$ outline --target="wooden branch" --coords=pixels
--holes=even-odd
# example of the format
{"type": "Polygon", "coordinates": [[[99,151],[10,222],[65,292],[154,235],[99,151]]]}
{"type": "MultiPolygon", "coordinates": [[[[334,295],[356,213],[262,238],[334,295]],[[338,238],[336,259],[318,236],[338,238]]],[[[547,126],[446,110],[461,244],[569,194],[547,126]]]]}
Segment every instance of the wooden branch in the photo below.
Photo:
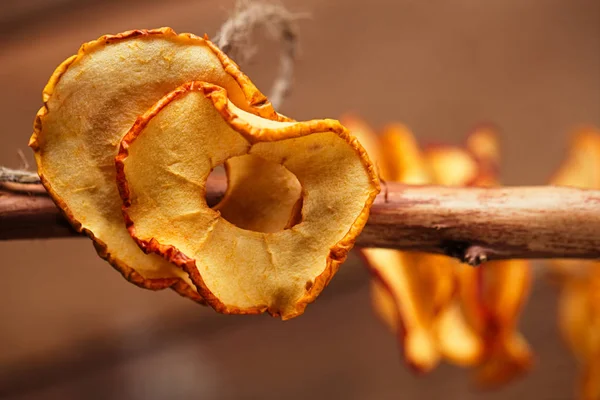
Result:
{"type": "Polygon", "coordinates": [[[487,260],[518,258],[600,258],[600,191],[548,186],[531,187],[475,188],[461,188],[426,186],[418,187],[387,183],[388,191],[379,196],[372,210],[368,223],[359,239],[359,245],[367,247],[386,247],[448,254],[472,265],[477,265],[487,260]]]}
{"type": "Polygon", "coordinates": [[[41,184],[29,184],[25,185],[4,183],[0,187],[0,240],[24,239],[52,238],[73,236],[78,234],[70,225],[50,198],[41,184]]]}
{"type": "MultiPolygon", "coordinates": [[[[447,254],[474,265],[487,260],[515,258],[600,258],[600,191],[555,187],[456,188],[429,186],[410,186],[388,183],[373,205],[368,223],[358,240],[357,246],[394,248],[447,254]]],[[[8,188],[5,183],[4,189],[0,189],[0,240],[66,237],[76,235],[40,185],[22,185],[8,188]]],[[[223,194],[226,183],[222,180],[209,181],[208,204],[216,204],[223,194]]]]}

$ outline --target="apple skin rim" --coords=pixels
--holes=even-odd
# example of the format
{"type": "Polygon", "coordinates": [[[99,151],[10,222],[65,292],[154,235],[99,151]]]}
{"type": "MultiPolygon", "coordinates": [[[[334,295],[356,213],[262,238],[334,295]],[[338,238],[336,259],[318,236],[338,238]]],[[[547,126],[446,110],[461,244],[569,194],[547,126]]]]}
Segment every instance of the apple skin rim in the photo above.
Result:
{"type": "Polygon", "coordinates": [[[76,54],[66,59],[56,68],[42,92],[43,105],[35,116],[33,133],[28,144],[33,149],[38,167],[38,174],[42,184],[63,215],[75,230],[88,236],[92,241],[99,256],[105,260],[114,268],[128,281],[139,287],[155,291],[170,288],[174,290],[181,295],[200,303],[205,304],[204,298],[179,278],[145,278],[133,268],[111,254],[105,243],[96,237],[92,231],[83,227],[81,222],[77,220],[65,201],[56,193],[51,184],[45,177],[40,151],[40,144],[44,139],[42,124],[42,120],[49,112],[47,104],[60,80],[72,65],[94,51],[104,46],[140,37],[154,37],[186,42],[193,44],[205,44],[217,57],[225,70],[238,84],[251,107],[250,111],[264,118],[279,121],[290,121],[292,120],[275,112],[271,104],[234,62],[205,36],[204,38],[188,33],[177,34],[174,30],[168,27],[154,29],[132,30],[112,35],[105,35],[95,40],[83,44],[76,54]]]}
{"type": "Polygon", "coordinates": [[[126,225],[131,235],[144,252],[159,254],[188,273],[203,299],[218,312],[225,314],[258,314],[267,312],[274,317],[280,317],[285,320],[301,315],[309,303],[313,302],[331,280],[348,255],[369,217],[370,208],[380,191],[378,175],[366,152],[362,146],[339,121],[330,119],[301,122],[280,129],[256,128],[240,118],[229,108],[226,89],[206,82],[192,81],[184,84],[163,97],[145,114],[139,117],[130,130],[124,137],[115,161],[117,172],[117,184],[123,203],[123,213],[126,225]],[[369,178],[371,190],[362,210],[343,238],[331,247],[326,260],[326,265],[322,273],[316,277],[313,284],[305,288],[305,294],[297,301],[294,313],[283,315],[276,309],[266,305],[244,308],[229,306],[221,302],[206,285],[196,266],[195,260],[182,252],[174,246],[163,244],[154,238],[146,239],[137,238],[134,221],[129,216],[128,209],[131,205],[130,191],[123,164],[129,153],[129,145],[135,141],[150,121],[165,107],[173,101],[193,91],[199,92],[212,101],[215,108],[230,126],[252,144],[260,142],[270,142],[300,137],[316,133],[333,132],[352,147],[360,159],[369,178]]]}

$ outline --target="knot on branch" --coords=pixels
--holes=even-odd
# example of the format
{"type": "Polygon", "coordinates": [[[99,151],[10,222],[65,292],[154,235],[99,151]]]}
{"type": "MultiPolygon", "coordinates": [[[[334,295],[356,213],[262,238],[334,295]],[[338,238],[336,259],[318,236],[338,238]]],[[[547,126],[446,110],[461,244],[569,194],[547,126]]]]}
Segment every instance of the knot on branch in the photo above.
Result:
{"type": "Polygon", "coordinates": [[[478,266],[487,261],[488,261],[490,254],[494,252],[492,249],[479,245],[466,242],[453,241],[449,241],[442,244],[441,247],[444,251],[445,254],[451,257],[456,258],[462,262],[472,266],[478,266]]]}

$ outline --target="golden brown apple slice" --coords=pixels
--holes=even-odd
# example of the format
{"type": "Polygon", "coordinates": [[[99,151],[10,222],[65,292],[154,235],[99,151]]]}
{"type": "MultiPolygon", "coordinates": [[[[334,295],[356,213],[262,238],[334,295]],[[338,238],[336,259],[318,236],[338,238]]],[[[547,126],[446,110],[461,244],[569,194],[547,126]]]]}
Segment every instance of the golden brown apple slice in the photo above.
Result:
{"type": "Polygon", "coordinates": [[[468,323],[463,314],[458,301],[454,300],[450,305],[443,310],[436,318],[434,327],[440,351],[446,360],[456,365],[467,366],[472,366],[478,364],[482,359],[484,352],[484,344],[477,332],[468,323]]]}
{"type": "MultiPolygon", "coordinates": [[[[516,323],[522,304],[528,293],[530,273],[528,263],[521,261],[507,261],[487,264],[477,269],[465,265],[455,266],[459,284],[459,298],[460,312],[455,313],[454,318],[455,328],[463,327],[466,334],[462,336],[468,346],[445,346],[449,359],[458,364],[475,365],[481,362],[481,367],[477,375],[480,383],[487,384],[499,383],[517,375],[529,367],[531,354],[524,340],[518,340],[516,328],[516,323]],[[452,354],[447,352],[455,349],[465,349],[465,353],[452,354]]],[[[434,174],[435,182],[445,185],[479,185],[488,186],[497,185],[498,159],[499,155],[497,137],[490,127],[482,126],[469,135],[465,149],[459,147],[441,146],[430,148],[426,153],[434,174]]],[[[439,336],[442,341],[449,336],[440,332],[439,336]]],[[[443,319],[437,323],[444,323],[443,319]]]]}
{"type": "Polygon", "coordinates": [[[486,341],[487,353],[485,359],[476,374],[476,381],[483,386],[492,386],[505,383],[521,375],[531,368],[532,362],[532,354],[527,342],[519,332],[517,324],[521,311],[528,296],[531,284],[531,270],[529,261],[525,260],[490,261],[479,267],[482,275],[480,279],[481,293],[484,311],[483,329],[482,333],[486,341]]]}
{"type": "Polygon", "coordinates": [[[467,186],[476,179],[479,172],[477,162],[469,152],[462,148],[448,145],[437,145],[426,148],[424,152],[424,156],[432,173],[433,181],[437,184],[445,186],[467,186]]]}
{"type": "MultiPolygon", "coordinates": [[[[472,316],[479,312],[478,318],[483,318],[473,324],[478,327],[486,342],[487,353],[483,362],[476,373],[476,379],[479,384],[487,386],[505,383],[521,375],[531,367],[532,355],[527,342],[519,332],[517,324],[523,306],[529,294],[532,279],[530,262],[525,260],[490,261],[477,269],[475,279],[479,288],[479,295],[482,309],[469,312],[472,316]]],[[[494,129],[489,126],[480,126],[469,135],[466,142],[466,149],[472,154],[478,165],[478,174],[472,184],[478,186],[498,186],[498,180],[500,151],[498,139],[494,129]]],[[[473,306],[474,302],[465,303],[465,307],[473,306]]]]}
{"type": "MultiPolygon", "coordinates": [[[[164,97],[139,119],[123,140],[117,162],[117,179],[124,203],[124,211],[130,233],[145,251],[158,253],[187,272],[205,300],[219,312],[241,314],[268,312],[285,320],[302,314],[307,304],[313,301],[328,283],[346,257],[367,220],[370,207],[379,190],[377,175],[364,150],[340,123],[331,119],[302,122],[280,122],[262,118],[242,110],[229,101],[226,90],[206,82],[188,82],[164,97]],[[283,167],[296,176],[302,187],[301,223],[273,232],[262,232],[240,228],[225,219],[219,212],[208,207],[205,199],[206,181],[212,169],[230,159],[249,154],[261,158],[273,168],[283,167]]],[[[265,196],[273,195],[271,183],[256,179],[257,190],[265,196]]],[[[225,198],[238,194],[234,186],[227,191],[225,198]]],[[[268,208],[264,214],[267,218],[279,214],[268,208]]]]}
{"type": "MultiPolygon", "coordinates": [[[[563,338],[580,364],[582,372],[578,389],[578,398],[585,400],[600,399],[600,263],[595,261],[573,260],[553,260],[550,264],[553,272],[559,279],[560,288],[558,318],[558,322],[563,338]]],[[[572,139],[569,154],[552,180],[552,184],[585,188],[600,188],[600,130],[588,127],[575,132],[572,139]]]]}
{"type": "Polygon", "coordinates": [[[363,249],[368,265],[374,276],[373,294],[373,305],[376,312],[397,335],[406,361],[413,369],[419,372],[430,372],[439,362],[440,356],[432,330],[433,310],[427,309],[432,303],[425,298],[428,289],[420,278],[418,271],[419,267],[414,261],[418,261],[419,253],[402,252],[386,249],[363,249]]]}
{"type": "MultiPolygon", "coordinates": [[[[456,286],[449,306],[445,308],[435,320],[435,330],[440,349],[445,359],[457,365],[469,366],[476,365],[484,358],[485,345],[479,330],[471,324],[472,319],[465,315],[465,311],[478,313],[481,309],[481,300],[478,294],[478,270],[450,258],[440,256],[439,267],[452,274],[453,282],[456,286]],[[465,299],[468,307],[465,310],[465,299]]],[[[432,174],[432,179],[434,183],[446,186],[466,186],[475,180],[479,172],[477,163],[473,156],[464,149],[447,145],[428,147],[424,153],[432,174]]]]}
{"type": "Polygon", "coordinates": [[[385,165],[385,173],[383,178],[391,181],[400,182],[408,184],[419,185],[431,183],[431,174],[425,159],[413,134],[406,126],[399,124],[393,124],[386,127],[383,132],[380,139],[380,147],[383,159],[382,164],[385,165]]]}
{"type": "MultiPolygon", "coordinates": [[[[390,181],[412,184],[424,184],[431,183],[432,177],[421,151],[411,131],[402,124],[393,124],[386,127],[380,137],[381,164],[385,166],[382,170],[383,178],[390,181]]],[[[452,277],[452,272],[447,270],[443,264],[445,257],[422,253],[408,252],[403,255],[405,262],[398,266],[408,279],[418,283],[422,287],[417,291],[421,297],[419,304],[424,308],[423,312],[430,315],[429,319],[448,303],[454,289],[454,285],[452,277]]]]}
{"type": "Polygon", "coordinates": [[[578,397],[584,400],[600,399],[600,263],[586,263],[589,270],[589,276],[571,278],[562,286],[560,295],[558,319],[560,330],[565,341],[581,365],[582,373],[581,382],[578,389],[578,397]]]}
{"type": "Polygon", "coordinates": [[[551,181],[554,185],[584,188],[600,188],[600,130],[590,127],[580,129],[574,133],[571,141],[569,153],[567,157],[551,181]]]}
{"type": "Polygon", "coordinates": [[[478,165],[477,172],[477,177],[470,184],[474,186],[486,187],[491,186],[497,186],[500,166],[500,147],[498,137],[495,128],[489,125],[481,125],[476,128],[467,136],[465,148],[472,156],[478,165]]]}
{"type": "MultiPolygon", "coordinates": [[[[479,164],[473,153],[464,148],[448,145],[436,145],[426,149],[424,153],[432,172],[434,183],[446,186],[468,186],[477,180],[480,173],[479,164]]],[[[458,286],[456,302],[460,305],[460,314],[465,321],[469,329],[475,332],[468,336],[479,342],[485,325],[486,311],[482,302],[481,291],[481,284],[482,270],[463,264],[453,266],[458,286]]],[[[480,359],[482,355],[478,357],[466,356],[462,364],[473,364],[475,360],[480,359]],[[468,359],[474,361],[469,363],[468,359]]],[[[483,349],[483,345],[479,343],[473,343],[468,347],[483,349]]],[[[458,325],[464,323],[456,319],[458,325]]]]}
{"type": "MultiPolygon", "coordinates": [[[[572,136],[568,155],[552,178],[550,183],[554,185],[596,189],[600,188],[600,130],[590,127],[585,127],[575,131],[572,136]]],[[[549,263],[551,273],[560,279],[569,277],[575,275],[586,275],[588,271],[587,267],[589,263],[578,260],[552,260],[549,263]]]]}
{"type": "MultiPolygon", "coordinates": [[[[435,290],[442,287],[443,279],[435,280],[430,278],[436,267],[435,263],[420,262],[420,258],[431,256],[418,253],[406,253],[390,249],[359,249],[369,269],[373,273],[372,298],[375,311],[397,336],[406,361],[411,367],[420,372],[430,371],[438,364],[440,356],[432,333],[432,321],[437,303],[443,295],[435,290]]],[[[411,133],[405,127],[398,125],[388,127],[381,138],[363,121],[353,116],[345,116],[343,122],[353,135],[362,143],[370,156],[377,166],[383,179],[393,181],[405,179],[414,183],[425,183],[427,179],[427,171],[423,169],[418,147],[411,133]]]]}
{"type": "Polygon", "coordinates": [[[266,118],[284,119],[275,113],[266,99],[232,61],[207,40],[190,34],[177,34],[169,28],[152,30],[130,31],[115,35],[107,35],[81,46],[79,52],[62,63],[53,74],[43,92],[44,105],[38,113],[30,146],[34,149],[40,177],[46,189],[74,227],[92,238],[99,255],[107,260],[129,280],[137,285],[152,289],[160,289],[172,286],[182,294],[200,299],[193,285],[185,272],[156,255],[146,255],[137,247],[125,228],[121,211],[121,203],[115,182],[114,160],[121,140],[138,117],[164,95],[187,81],[199,79],[217,84],[226,89],[232,102],[242,109],[266,118]]]}
{"type": "Polygon", "coordinates": [[[510,332],[503,332],[495,338],[494,342],[488,342],[493,346],[487,348],[484,362],[475,369],[475,380],[479,386],[490,388],[505,384],[515,379],[531,368],[532,362],[532,355],[528,343],[518,331],[512,331],[510,332]]]}

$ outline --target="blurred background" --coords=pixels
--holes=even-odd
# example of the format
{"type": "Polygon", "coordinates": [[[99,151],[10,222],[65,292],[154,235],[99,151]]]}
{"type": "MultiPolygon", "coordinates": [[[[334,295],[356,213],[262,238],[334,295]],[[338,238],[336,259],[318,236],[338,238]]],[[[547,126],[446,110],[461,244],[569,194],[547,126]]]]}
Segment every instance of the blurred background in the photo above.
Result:
{"type": "MultiPolygon", "coordinates": [[[[227,317],[196,305],[169,291],[155,293],[135,288],[96,255],[89,239],[0,242],[0,398],[5,399],[283,399],[572,399],[578,367],[559,338],[556,323],[556,293],[550,285],[537,281],[522,319],[522,329],[536,354],[536,365],[530,375],[496,391],[475,391],[467,371],[445,365],[426,376],[415,377],[400,360],[395,339],[373,315],[369,300],[368,275],[353,256],[325,292],[300,318],[284,322],[265,316],[227,317]]],[[[336,118],[353,111],[377,128],[397,120],[411,127],[420,141],[459,143],[472,126],[483,121],[493,122],[502,129],[503,162],[502,175],[504,184],[544,184],[563,158],[570,131],[581,124],[600,125],[600,0],[488,0],[421,1],[285,0],[291,11],[308,12],[312,18],[299,21],[301,49],[293,90],[280,111],[296,119],[336,118]]],[[[139,28],[169,26],[180,32],[213,35],[233,7],[233,1],[3,0],[0,10],[0,104],[1,133],[0,164],[13,168],[24,167],[17,150],[22,150],[33,168],[33,159],[27,145],[35,113],[41,105],[41,90],[55,67],[83,43],[104,34],[139,28]]],[[[278,44],[261,40],[258,56],[242,68],[267,93],[277,68],[278,44]]]]}

